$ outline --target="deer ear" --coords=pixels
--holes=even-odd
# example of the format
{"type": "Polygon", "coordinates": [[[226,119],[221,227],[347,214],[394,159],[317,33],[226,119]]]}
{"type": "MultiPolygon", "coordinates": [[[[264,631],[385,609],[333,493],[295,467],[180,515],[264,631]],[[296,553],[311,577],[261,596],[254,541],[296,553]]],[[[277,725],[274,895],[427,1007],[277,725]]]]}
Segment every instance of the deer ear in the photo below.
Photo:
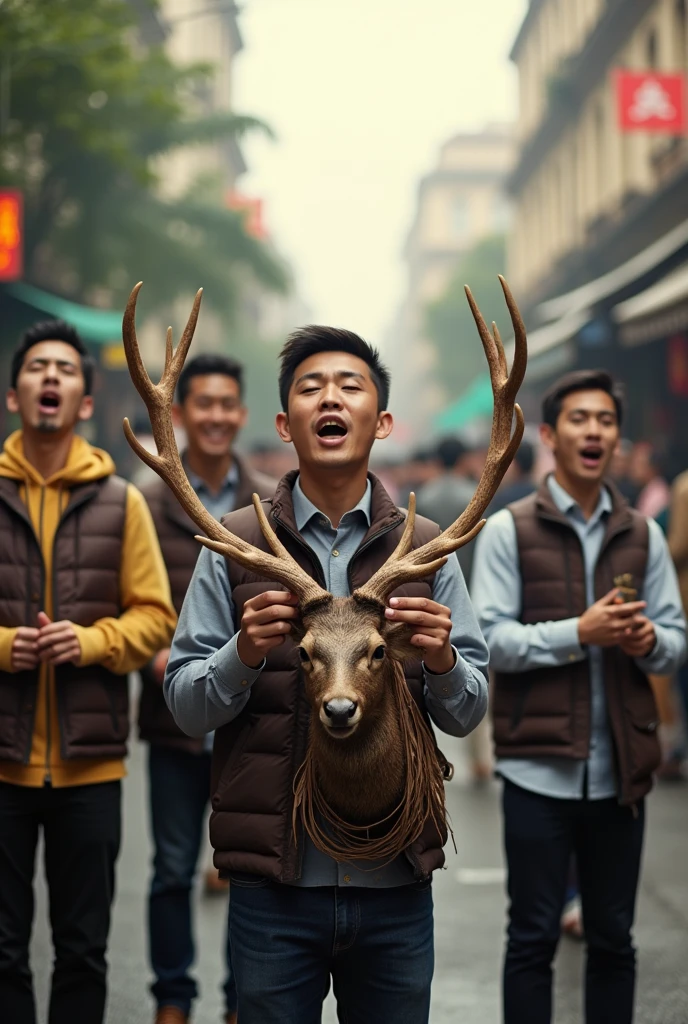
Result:
{"type": "Polygon", "coordinates": [[[412,627],[404,623],[396,622],[396,623],[385,620],[380,632],[386,644],[389,657],[393,660],[402,662],[412,658],[419,658],[421,651],[410,643],[413,632],[412,627]]]}

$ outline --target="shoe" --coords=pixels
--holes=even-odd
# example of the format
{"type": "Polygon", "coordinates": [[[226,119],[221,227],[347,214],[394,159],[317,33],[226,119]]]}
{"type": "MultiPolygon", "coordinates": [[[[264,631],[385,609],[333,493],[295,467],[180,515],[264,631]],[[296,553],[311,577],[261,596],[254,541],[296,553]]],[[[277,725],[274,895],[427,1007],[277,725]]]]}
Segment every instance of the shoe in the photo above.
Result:
{"type": "Polygon", "coordinates": [[[183,1010],[176,1006],[167,1005],[159,1007],[156,1014],[155,1020],[155,1024],[189,1024],[190,1018],[183,1010]]]}
{"type": "Polygon", "coordinates": [[[220,877],[218,872],[214,867],[209,869],[205,872],[204,879],[204,894],[208,896],[223,895],[229,891],[229,881],[220,877]]]}
{"type": "Polygon", "coordinates": [[[576,896],[565,906],[560,922],[562,934],[579,941],[583,940],[584,936],[581,905],[580,898],[576,896]]]}
{"type": "Polygon", "coordinates": [[[237,1012],[235,1011],[232,1013],[227,1014],[225,1020],[225,1024],[237,1024],[237,1012]]]}

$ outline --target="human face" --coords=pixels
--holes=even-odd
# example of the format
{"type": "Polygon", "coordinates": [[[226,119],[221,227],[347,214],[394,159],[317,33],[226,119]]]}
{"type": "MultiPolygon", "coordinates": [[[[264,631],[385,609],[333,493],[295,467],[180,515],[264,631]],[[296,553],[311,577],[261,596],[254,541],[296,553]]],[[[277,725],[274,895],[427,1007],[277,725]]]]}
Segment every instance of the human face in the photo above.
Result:
{"type": "Polygon", "coordinates": [[[206,374],[192,377],[189,383],[189,391],[183,403],[175,407],[175,417],[178,425],[183,427],[186,433],[189,450],[205,457],[224,457],[230,453],[236,436],[245,423],[247,411],[242,402],[239,385],[236,379],[225,374],[206,374]]]}
{"type": "Polygon", "coordinates": [[[281,439],[294,444],[300,463],[326,468],[343,468],[367,462],[374,440],[388,437],[394,423],[390,413],[378,411],[378,394],[367,365],[361,358],[341,352],[322,352],[305,359],[296,369],[289,393],[287,413],[278,413],[276,424],[281,439]]]}
{"type": "Polygon", "coordinates": [[[60,436],[74,429],[77,423],[91,418],[93,411],[93,398],[84,394],[85,385],[79,353],[70,345],[61,341],[46,340],[36,343],[25,354],[15,388],[9,390],[7,396],[7,409],[20,415],[23,430],[60,436]]]}
{"type": "Polygon", "coordinates": [[[568,480],[579,484],[598,483],[602,480],[612,459],[619,440],[619,427],[614,400],[608,393],[600,390],[585,390],[571,393],[564,398],[555,429],[544,423],[541,428],[541,439],[554,454],[557,472],[568,480]]]}

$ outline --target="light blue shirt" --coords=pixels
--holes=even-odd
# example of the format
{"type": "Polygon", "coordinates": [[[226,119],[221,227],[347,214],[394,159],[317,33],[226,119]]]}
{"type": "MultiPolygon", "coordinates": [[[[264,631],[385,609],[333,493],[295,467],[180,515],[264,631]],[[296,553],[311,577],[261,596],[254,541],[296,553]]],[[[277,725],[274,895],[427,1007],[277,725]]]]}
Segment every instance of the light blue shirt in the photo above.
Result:
{"type": "MultiPolygon", "coordinates": [[[[587,796],[595,800],[617,796],[611,734],[608,722],[601,647],[579,645],[577,617],[533,624],[521,624],[521,583],[515,525],[510,510],[504,509],[491,516],[477,540],[472,581],[472,597],[478,618],[489,647],[491,667],[497,671],[516,672],[589,659],[591,690],[591,731],[588,761],[553,757],[531,758],[501,758],[497,763],[498,773],[521,787],[548,796],[566,799],[583,798],[587,772],[587,796]]],[[[685,624],[675,571],[661,529],[650,519],[647,571],[639,599],[647,601],[646,614],[655,626],[657,641],[651,655],[636,662],[645,673],[669,674],[677,670],[685,655],[685,624]]],[[[587,604],[595,603],[594,573],[612,506],[609,491],[603,489],[595,512],[587,521],[575,500],[550,475],[547,482],[555,503],[579,537],[584,557],[587,604]]]]}
{"type": "MultiPolygon", "coordinates": [[[[252,685],[258,685],[262,667],[250,670],[242,663],[237,650],[236,614],[224,558],[208,549],[202,549],[181,613],[172,646],[164,686],[165,697],[178,725],[188,734],[198,736],[232,721],[246,705],[252,685]]],[[[434,578],[433,599],[451,609],[453,626],[451,639],[456,655],[455,667],[443,676],[425,672],[425,700],[431,719],[443,731],[456,736],[466,736],[483,719],[487,706],[487,649],[477,623],[458,562],[453,554],[434,578]]],[[[356,507],[342,516],[338,528],[305,497],[298,478],[292,491],[296,527],[320,560],[328,590],[336,597],[350,594],[347,568],[371,523],[371,484],[356,507]]],[[[382,869],[369,862],[360,866],[340,864],[318,852],[309,842],[305,844],[301,885],[393,886],[412,882],[412,870],[403,857],[382,869]]]]}

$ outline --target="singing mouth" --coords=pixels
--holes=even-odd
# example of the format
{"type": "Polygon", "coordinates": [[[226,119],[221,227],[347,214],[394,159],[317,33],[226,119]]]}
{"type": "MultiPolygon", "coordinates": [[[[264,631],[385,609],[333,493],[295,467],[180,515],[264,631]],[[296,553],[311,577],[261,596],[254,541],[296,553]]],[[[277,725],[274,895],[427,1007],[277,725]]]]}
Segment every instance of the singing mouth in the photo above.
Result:
{"type": "Polygon", "coordinates": [[[45,390],[47,391],[42,392],[39,398],[39,410],[42,415],[52,415],[59,409],[61,402],[58,392],[45,390]]]}
{"type": "Polygon", "coordinates": [[[598,467],[603,455],[603,451],[601,447],[595,446],[588,446],[579,451],[584,465],[588,468],[596,468],[598,467]]]}
{"type": "Polygon", "coordinates": [[[316,433],[320,441],[328,447],[332,447],[342,443],[348,434],[348,429],[342,418],[329,416],[320,419],[316,427],[316,433]]]}

